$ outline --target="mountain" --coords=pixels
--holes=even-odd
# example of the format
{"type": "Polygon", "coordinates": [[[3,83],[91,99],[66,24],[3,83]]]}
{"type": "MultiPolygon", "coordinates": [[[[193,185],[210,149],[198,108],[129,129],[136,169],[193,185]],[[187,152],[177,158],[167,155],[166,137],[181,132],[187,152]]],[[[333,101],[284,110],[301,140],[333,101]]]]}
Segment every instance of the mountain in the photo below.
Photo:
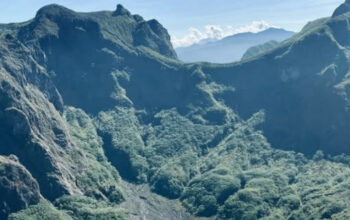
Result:
{"type": "Polygon", "coordinates": [[[188,47],[184,47],[176,48],[176,52],[180,60],[187,62],[204,62],[227,63],[232,62],[240,60],[245,52],[251,47],[266,43],[267,42],[272,40],[280,42],[289,38],[295,34],[294,32],[287,31],[283,29],[275,28],[269,28],[269,29],[256,33],[249,33],[251,32],[237,34],[223,38],[223,39],[212,42],[203,43],[199,44],[195,44],[188,47]]]}
{"type": "Polygon", "coordinates": [[[247,50],[243,55],[241,60],[248,59],[261,54],[269,51],[276,47],[279,43],[279,42],[272,40],[267,42],[266,43],[255,46],[252,47],[247,50]]]}
{"type": "Polygon", "coordinates": [[[341,4],[334,12],[332,16],[332,17],[336,17],[343,14],[348,13],[350,9],[350,1],[348,0],[346,0],[345,3],[341,4]]]}
{"type": "Polygon", "coordinates": [[[175,219],[325,219],[350,219],[350,156],[348,131],[350,127],[349,96],[350,12],[343,11],[337,15],[311,22],[299,33],[269,51],[240,62],[227,64],[196,63],[186,64],[176,58],[168,32],[155,20],[145,21],[141,16],[132,14],[119,4],[114,11],[79,13],[58,5],[49,5],[39,10],[34,18],[24,23],[1,25],[0,38],[0,174],[0,219],[175,219]]]}

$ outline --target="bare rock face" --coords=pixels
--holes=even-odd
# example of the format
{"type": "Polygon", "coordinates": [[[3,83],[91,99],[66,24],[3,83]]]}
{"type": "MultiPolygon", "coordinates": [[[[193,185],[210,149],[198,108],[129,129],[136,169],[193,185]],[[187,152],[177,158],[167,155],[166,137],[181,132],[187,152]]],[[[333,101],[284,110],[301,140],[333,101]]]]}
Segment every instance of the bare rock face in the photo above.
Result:
{"type": "Polygon", "coordinates": [[[16,156],[11,155],[10,157],[6,157],[0,156],[0,219],[5,219],[10,213],[15,212],[21,209],[26,208],[30,205],[37,204],[42,197],[39,190],[39,186],[37,182],[23,165],[20,164],[16,156]]]}
{"type": "Polygon", "coordinates": [[[0,36],[2,42],[0,51],[3,55],[0,59],[0,119],[2,122],[0,137],[1,138],[0,153],[6,155],[13,154],[17,155],[22,164],[26,167],[42,186],[41,189],[42,193],[50,199],[54,199],[66,192],[72,191],[68,180],[64,180],[63,176],[68,177],[69,169],[60,158],[64,155],[64,150],[70,146],[68,135],[65,130],[63,121],[59,112],[63,109],[62,99],[52,83],[51,84],[47,73],[44,68],[35,61],[29,49],[9,34],[0,36]]]}

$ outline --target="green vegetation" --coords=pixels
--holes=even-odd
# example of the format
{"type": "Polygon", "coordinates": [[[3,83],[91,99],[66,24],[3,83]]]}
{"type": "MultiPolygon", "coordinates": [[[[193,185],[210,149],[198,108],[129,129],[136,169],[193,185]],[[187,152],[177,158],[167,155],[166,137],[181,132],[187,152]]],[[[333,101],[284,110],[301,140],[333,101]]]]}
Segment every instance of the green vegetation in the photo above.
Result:
{"type": "MultiPolygon", "coordinates": [[[[326,160],[324,154],[318,150],[311,160],[299,153],[283,151],[271,148],[264,136],[254,128],[264,121],[264,112],[258,113],[248,120],[238,123],[223,125],[205,125],[194,123],[182,116],[174,110],[163,111],[156,115],[155,123],[141,126],[140,119],[145,112],[137,112],[122,108],[118,108],[114,111],[101,113],[97,119],[96,123],[101,131],[108,133],[113,138],[111,153],[114,148],[123,147],[124,155],[107,153],[115,156],[115,160],[120,160],[122,156],[128,155],[127,158],[143,158],[146,169],[139,173],[147,174],[145,181],[149,182],[153,191],[171,199],[179,198],[188,211],[196,215],[208,217],[217,216],[218,219],[255,219],[262,218],[271,219],[292,218],[296,219],[329,218],[336,215],[347,215],[344,208],[349,201],[344,195],[348,190],[347,185],[350,181],[350,168],[348,164],[326,160]],[[342,202],[332,199],[342,197],[342,202]],[[339,185],[341,181],[346,181],[343,185],[339,185]],[[140,143],[133,145],[127,143],[140,143]],[[219,141],[214,140],[219,136],[219,141]],[[313,214],[307,213],[306,209],[313,214]]],[[[128,162],[129,169],[116,164],[117,169],[138,170],[140,166],[136,163],[128,162]]],[[[333,158],[332,161],[346,161],[347,156],[333,158]]]]}
{"type": "Polygon", "coordinates": [[[166,30],[156,21],[145,21],[120,6],[114,12],[78,13],[53,4],[40,10],[34,20],[5,27],[7,33],[0,34],[0,219],[12,213],[11,219],[128,219],[138,211],[134,218],[187,219],[183,216],[167,216],[182,213],[181,206],[193,215],[213,219],[350,219],[349,13],[324,19],[306,25],[308,27],[288,41],[268,52],[236,64],[185,64],[175,59],[166,30]],[[177,213],[173,207],[181,205],[177,213]],[[157,210],[157,202],[163,210],[157,210]],[[132,202],[143,200],[137,205],[132,202]]]}
{"type": "Polygon", "coordinates": [[[139,182],[145,182],[147,178],[146,174],[148,169],[148,165],[145,158],[143,157],[141,153],[144,147],[142,137],[139,131],[142,130],[137,118],[133,109],[121,108],[116,108],[115,111],[103,112],[100,113],[95,123],[104,142],[104,148],[109,159],[115,167],[117,167],[123,178],[139,182]]]}
{"type": "Polygon", "coordinates": [[[229,171],[224,169],[219,170],[215,170],[207,172],[202,175],[191,180],[188,186],[182,196],[182,200],[184,204],[191,212],[201,216],[211,216],[216,214],[218,207],[224,203],[230,195],[232,195],[238,191],[241,187],[241,183],[240,179],[236,178],[231,175],[229,175],[229,171]]]}
{"type": "Polygon", "coordinates": [[[122,192],[119,186],[120,178],[117,171],[108,161],[104,153],[102,146],[102,140],[98,135],[92,121],[87,114],[80,110],[70,107],[65,109],[64,118],[67,122],[68,127],[74,147],[70,151],[69,155],[72,155],[72,160],[77,162],[79,173],[75,174],[76,180],[76,185],[87,195],[98,199],[109,200],[110,202],[119,203],[124,200],[122,192]]]}
{"type": "Polygon", "coordinates": [[[103,201],[97,201],[91,198],[86,197],[82,196],[65,196],[55,201],[55,206],[60,210],[62,210],[68,214],[74,219],[99,220],[128,220],[129,218],[127,214],[123,210],[103,201]]]}
{"type": "Polygon", "coordinates": [[[26,209],[14,214],[9,215],[9,220],[50,220],[54,219],[61,220],[83,219],[90,220],[128,220],[129,218],[123,209],[116,207],[109,203],[102,201],[98,201],[88,197],[82,196],[65,196],[60,198],[54,202],[55,207],[49,202],[45,200],[41,200],[37,205],[30,206],[26,209]]]}
{"type": "Polygon", "coordinates": [[[188,119],[180,115],[175,109],[163,111],[155,115],[155,119],[159,123],[152,125],[141,126],[134,110],[123,108],[116,108],[115,111],[105,112],[100,113],[96,121],[96,123],[104,140],[104,147],[112,162],[120,172],[123,177],[132,181],[141,182],[149,181],[154,191],[170,198],[178,198],[181,194],[186,184],[190,178],[198,173],[196,166],[198,155],[205,154],[209,148],[215,146],[215,139],[223,135],[223,128],[226,126],[212,126],[195,124],[188,119]]]}
{"type": "Polygon", "coordinates": [[[51,219],[60,220],[72,220],[72,219],[69,215],[62,211],[57,210],[51,203],[45,200],[41,200],[39,203],[17,213],[13,214],[10,215],[8,219],[11,220],[53,220],[51,219]]]}

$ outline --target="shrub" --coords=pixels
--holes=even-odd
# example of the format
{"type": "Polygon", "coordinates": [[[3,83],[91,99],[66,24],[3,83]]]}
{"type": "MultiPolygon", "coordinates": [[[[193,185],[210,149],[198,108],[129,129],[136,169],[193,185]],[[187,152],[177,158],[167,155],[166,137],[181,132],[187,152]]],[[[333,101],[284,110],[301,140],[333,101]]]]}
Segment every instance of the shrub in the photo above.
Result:
{"type": "Polygon", "coordinates": [[[294,195],[286,195],[288,196],[281,197],[278,203],[278,206],[285,208],[287,208],[289,210],[295,210],[299,208],[300,206],[300,198],[298,196],[294,195]]]}
{"type": "Polygon", "coordinates": [[[268,204],[262,201],[257,190],[251,189],[243,189],[236,194],[230,197],[224,204],[219,213],[219,219],[230,219],[234,220],[249,219],[258,219],[268,215],[270,211],[268,204]]]}
{"type": "Polygon", "coordinates": [[[55,208],[51,203],[45,200],[41,200],[37,205],[29,206],[28,208],[23,210],[16,213],[11,214],[8,219],[11,220],[53,220],[51,219],[60,220],[71,220],[72,218],[67,214],[63,211],[60,211],[55,208]]]}
{"type": "Polygon", "coordinates": [[[75,219],[98,220],[128,220],[129,216],[122,209],[115,207],[108,203],[103,201],[98,201],[88,197],[82,196],[65,196],[56,200],[54,204],[58,209],[66,212],[75,219]]]}
{"type": "Polygon", "coordinates": [[[152,187],[151,187],[153,191],[168,198],[173,199],[179,198],[184,188],[184,186],[188,180],[185,173],[184,172],[181,168],[182,167],[169,166],[165,166],[167,167],[162,168],[152,177],[151,181],[152,187]]]}
{"type": "Polygon", "coordinates": [[[231,176],[227,170],[219,169],[221,170],[217,170],[211,171],[193,179],[189,184],[181,199],[184,205],[193,213],[200,216],[211,216],[216,214],[218,207],[224,203],[228,197],[237,192],[241,185],[240,180],[231,176]]]}

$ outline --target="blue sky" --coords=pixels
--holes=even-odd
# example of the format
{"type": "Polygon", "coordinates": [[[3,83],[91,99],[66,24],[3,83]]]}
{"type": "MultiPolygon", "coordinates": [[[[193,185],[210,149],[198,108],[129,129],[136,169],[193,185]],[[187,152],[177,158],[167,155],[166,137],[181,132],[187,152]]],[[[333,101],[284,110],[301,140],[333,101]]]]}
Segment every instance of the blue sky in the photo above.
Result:
{"type": "Polygon", "coordinates": [[[247,26],[251,25],[255,21],[262,21],[271,25],[281,27],[289,30],[296,31],[300,30],[307,22],[321,17],[330,16],[334,9],[345,0],[121,0],[117,1],[109,0],[0,0],[0,23],[16,22],[30,19],[40,7],[52,3],[57,3],[78,11],[114,10],[116,4],[121,3],[133,13],[141,14],[145,19],[155,18],[161,22],[168,30],[171,35],[179,39],[182,39],[190,34],[189,29],[194,28],[205,34],[205,27],[209,25],[214,25],[224,29],[228,26],[235,28],[247,26]]]}

